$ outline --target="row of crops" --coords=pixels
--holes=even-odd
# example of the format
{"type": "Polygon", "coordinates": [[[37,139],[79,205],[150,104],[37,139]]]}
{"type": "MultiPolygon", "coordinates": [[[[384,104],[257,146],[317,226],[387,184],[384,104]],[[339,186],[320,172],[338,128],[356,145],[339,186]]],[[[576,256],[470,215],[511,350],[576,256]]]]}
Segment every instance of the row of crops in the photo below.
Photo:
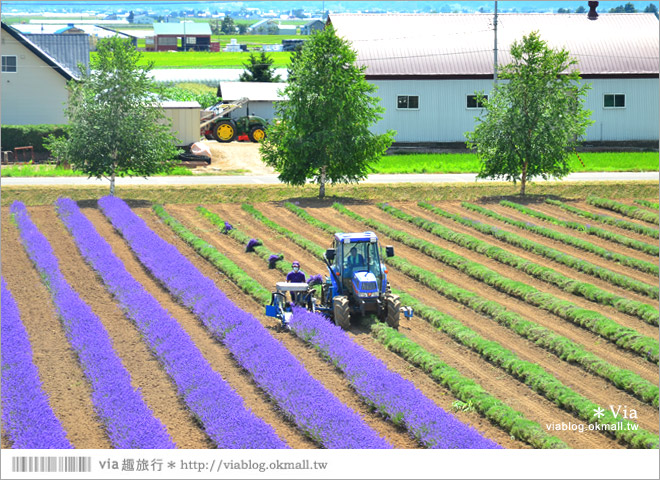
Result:
{"type": "MultiPolygon", "coordinates": [[[[642,332],[658,325],[657,288],[645,280],[658,274],[651,244],[638,238],[653,233],[654,227],[637,228],[634,238],[602,228],[565,220],[508,201],[501,205],[546,223],[538,226],[465,202],[463,209],[588,253],[641,275],[621,273],[498,227],[424,203],[418,206],[429,214],[422,217],[387,204],[377,205],[383,214],[437,239],[433,242],[337,203],[332,208],[337,216],[372,229],[474,280],[599,337],[633,361],[658,366],[658,339],[642,332]],[[450,243],[520,271],[573,297],[595,304],[593,310],[525,284],[440,246],[450,243]],[[538,264],[482,239],[488,236],[561,266],[561,270],[538,264]],[[626,326],[604,315],[601,308],[613,308],[631,320],[626,326]],[[450,229],[444,219],[480,233],[479,238],[450,229]],[[598,285],[571,277],[566,268],[593,278],[598,285]],[[575,237],[549,227],[556,225],[580,232],[575,237]],[[596,235],[600,243],[587,242],[585,235],[596,235]],[[638,253],[631,255],[622,254],[621,247],[638,253]],[[610,250],[602,242],[618,245],[610,250]]],[[[179,249],[151,229],[123,200],[106,196],[97,203],[106,219],[122,237],[145,270],[180,304],[187,308],[277,408],[281,415],[320,448],[393,448],[391,444],[316,379],[288,349],[270,333],[259,318],[239,307],[179,249]]],[[[134,325],[193,417],[217,448],[288,448],[272,427],[248,409],[243,400],[208,362],[178,321],[131,275],[106,241],[73,200],[59,199],[55,210],[87,263],[134,325]]],[[[161,421],[154,415],[113,350],[111,338],[101,322],[64,279],[51,246],[32,221],[26,207],[18,201],[10,208],[24,248],[50,293],[67,336],[92,388],[92,403],[114,448],[176,448],[161,421]]],[[[290,332],[338,370],[364,404],[426,448],[499,448],[498,444],[456,418],[356,341],[355,337],[328,322],[323,316],[295,308],[290,332]]],[[[440,335],[448,337],[580,421],[601,427],[602,434],[632,448],[658,448],[658,433],[619,416],[507,346],[484,336],[411,292],[397,291],[404,304],[413,306],[417,315],[440,335]]],[[[631,400],[658,409],[658,383],[642,373],[621,367],[598,352],[477,293],[459,286],[403,257],[388,258],[389,267],[428,289],[493,322],[527,342],[609,384],[631,400]]],[[[268,278],[255,278],[223,252],[223,245],[240,245],[245,254],[282,275],[289,271],[291,258],[269,248],[271,238],[281,238],[319,259],[325,246],[271,218],[255,206],[242,204],[241,213],[261,226],[263,241],[208,208],[198,207],[193,214],[208,227],[202,231],[158,204],[152,210],[175,234],[262,306],[271,300],[268,278]]],[[[3,278],[2,303],[3,424],[14,448],[72,448],[39,382],[21,315],[3,278]]],[[[455,398],[457,404],[468,407],[513,438],[535,448],[566,448],[570,445],[446,361],[441,353],[425,347],[404,331],[397,331],[367,318],[357,327],[369,333],[373,340],[425,373],[455,398]]],[[[284,208],[311,229],[330,234],[341,230],[330,222],[323,221],[290,202],[284,208]]],[[[653,219],[626,209],[634,221],[618,220],[616,228],[634,231],[621,224],[653,223],[653,219]]],[[[606,203],[598,208],[622,208],[606,203]]]]}

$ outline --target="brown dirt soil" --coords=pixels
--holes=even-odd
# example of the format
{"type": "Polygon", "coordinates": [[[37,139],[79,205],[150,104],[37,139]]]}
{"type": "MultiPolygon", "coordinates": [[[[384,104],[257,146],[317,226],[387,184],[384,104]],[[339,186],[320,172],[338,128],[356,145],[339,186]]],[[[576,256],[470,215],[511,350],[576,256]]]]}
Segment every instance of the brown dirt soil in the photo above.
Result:
{"type": "MultiPolygon", "coordinates": [[[[52,406],[76,448],[112,448],[90,402],[90,388],[63,331],[48,292],[21,245],[16,226],[10,220],[7,207],[2,209],[2,273],[18,304],[32,344],[36,364],[52,406]]],[[[133,323],[125,317],[92,269],[85,263],[52,207],[29,207],[30,214],[53,247],[65,277],[99,317],[112,337],[116,350],[155,415],[162,420],[179,448],[214,448],[201,426],[193,420],[161,366],[150,352],[133,323]]],[[[239,366],[225,347],[212,337],[197,318],[179,304],[151,277],[98,209],[90,202],[83,202],[81,208],[133,276],[180,322],[212,367],[243,397],[246,406],[267,422],[292,448],[318,448],[287,419],[239,366]]],[[[607,408],[611,404],[637,409],[639,426],[658,434],[659,412],[578,366],[570,365],[492,321],[446,298],[390,267],[390,280],[394,288],[409,292],[427,304],[459,320],[483,336],[512,350],[522,359],[536,363],[578,393],[607,408]]],[[[277,320],[264,316],[263,307],[238,289],[230,280],[192,250],[155,216],[145,204],[133,203],[132,208],[165,240],[175,245],[188,259],[238,306],[255,315],[305,367],[309,373],[397,448],[420,448],[414,439],[365,405],[342,374],[294,335],[277,330],[277,320]]],[[[403,320],[398,330],[480,385],[486,390],[543,427],[548,423],[585,423],[498,368],[417,317],[403,320]]],[[[630,369],[650,381],[658,383],[657,367],[562,319],[507,296],[411,248],[380,235],[383,243],[395,245],[397,255],[432,271],[445,280],[490,299],[565,336],[617,366],[630,369]]],[[[658,331],[635,318],[570,295],[480,255],[447,242],[402,221],[394,219],[371,204],[350,205],[351,210],[423,238],[506,275],[600,313],[655,338],[658,331]]],[[[190,205],[167,205],[168,211],[269,289],[284,278],[282,272],[267,269],[266,263],[254,254],[245,254],[243,245],[223,235],[190,205]]],[[[236,205],[216,204],[207,207],[252,237],[259,238],[274,252],[283,253],[286,260],[298,259],[308,275],[325,272],[322,262],[287,239],[272,232],[236,205]]],[[[455,398],[450,391],[378,343],[362,326],[352,325],[348,335],[440,406],[450,412],[455,398]]],[[[269,218],[326,248],[332,236],[306,224],[278,204],[258,204],[258,208],[269,218]]],[[[507,448],[528,448],[476,412],[456,412],[455,416],[507,448]]],[[[626,448],[620,443],[601,432],[550,432],[574,448],[626,448]]],[[[366,227],[340,214],[325,203],[311,202],[307,211],[316,217],[346,230],[361,231],[366,227]]],[[[643,297],[613,287],[577,272],[549,265],[565,274],[643,302],[643,297]]],[[[442,218],[442,224],[495,244],[495,239],[442,218]]],[[[230,147],[253,156],[254,143],[215,144],[219,149],[230,147]]],[[[415,215],[426,216],[426,212],[412,204],[395,205],[415,215]]],[[[598,245],[627,255],[629,249],[601,240],[598,245]]],[[[545,266],[550,262],[524,251],[515,252],[545,266]]],[[[612,269],[618,266],[597,256],[589,260],[612,269]]],[[[458,203],[439,205],[453,211],[462,210],[458,203]]],[[[555,248],[576,254],[568,247],[548,241],[555,248]]],[[[515,232],[538,241],[540,237],[521,231],[515,232]]],[[[3,435],[3,449],[12,443],[3,435]]],[[[226,169],[245,168],[234,164],[226,169]]],[[[507,215],[510,209],[498,210],[507,215]]]]}
{"type": "Polygon", "coordinates": [[[274,173],[274,170],[263,163],[259,151],[259,144],[250,142],[239,142],[221,143],[214,140],[203,141],[209,148],[211,152],[211,164],[207,166],[198,167],[193,170],[193,174],[216,172],[243,170],[247,170],[252,174],[258,175],[274,173]]]}
{"type": "MultiPolygon", "coordinates": [[[[443,239],[404,221],[396,219],[377,208],[372,208],[373,213],[382,221],[393,222],[397,227],[410,228],[414,235],[429,241],[441,247],[469,258],[512,279],[524,282],[537,289],[551,294],[558,298],[571,302],[583,308],[598,312],[625,326],[636,329],[644,335],[655,337],[657,333],[657,328],[636,317],[622,313],[610,306],[598,304],[578,295],[572,295],[547,282],[535,278],[516,269],[443,239]]],[[[582,273],[544,257],[511,245],[496,238],[450,220],[442,221],[440,217],[424,209],[415,206],[401,205],[401,210],[411,215],[441,223],[450,230],[471,236],[491,245],[497,246],[533,263],[548,267],[567,277],[589,283],[626,298],[631,298],[653,306],[655,302],[648,297],[614,286],[595,277],[582,273]]],[[[524,236],[522,231],[511,225],[506,229],[536,242],[538,236],[530,233],[524,236]]],[[[444,210],[454,213],[465,214],[462,210],[448,204],[443,206],[444,210]]],[[[468,217],[486,222],[486,218],[476,214],[468,217]]],[[[491,224],[504,228],[506,224],[493,220],[491,224]]],[[[553,247],[559,250],[565,251],[558,242],[553,247]]],[[[601,262],[597,265],[608,266],[607,261],[601,262]]]]}
{"type": "MultiPolygon", "coordinates": [[[[559,207],[547,204],[543,204],[543,211],[559,218],[599,227],[637,240],[652,244],[657,243],[657,240],[645,235],[626,229],[586,218],[574,213],[564,210],[559,207]]],[[[612,211],[598,208],[583,201],[574,201],[572,202],[564,202],[569,205],[579,209],[600,215],[606,215],[621,220],[646,226],[650,226],[655,229],[659,227],[649,224],[624,216],[612,211]]]]}

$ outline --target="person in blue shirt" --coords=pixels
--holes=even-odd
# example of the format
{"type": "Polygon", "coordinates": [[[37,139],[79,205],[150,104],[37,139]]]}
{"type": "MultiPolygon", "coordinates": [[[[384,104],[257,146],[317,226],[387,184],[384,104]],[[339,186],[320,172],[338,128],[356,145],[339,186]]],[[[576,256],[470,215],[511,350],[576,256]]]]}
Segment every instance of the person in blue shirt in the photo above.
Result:
{"type": "MultiPolygon", "coordinates": [[[[293,283],[306,283],[306,276],[300,269],[300,264],[297,260],[292,263],[292,271],[287,274],[286,281],[293,283]]],[[[292,302],[298,303],[304,292],[294,292],[290,292],[292,302]]]]}
{"type": "Polygon", "coordinates": [[[347,259],[347,267],[351,269],[355,267],[365,266],[364,257],[360,254],[357,253],[356,247],[352,247],[350,250],[350,253],[347,259]]]}

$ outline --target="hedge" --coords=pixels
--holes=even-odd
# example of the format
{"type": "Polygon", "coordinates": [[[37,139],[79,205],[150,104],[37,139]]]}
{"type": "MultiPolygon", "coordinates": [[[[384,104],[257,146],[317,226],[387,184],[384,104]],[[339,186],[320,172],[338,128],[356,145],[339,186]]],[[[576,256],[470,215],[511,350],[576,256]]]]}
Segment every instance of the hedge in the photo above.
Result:
{"type": "Polygon", "coordinates": [[[66,135],[66,125],[46,124],[39,125],[2,125],[1,130],[1,147],[3,151],[13,150],[17,147],[28,146],[32,146],[35,152],[48,152],[44,145],[44,139],[51,134],[58,136],[66,135]]]}

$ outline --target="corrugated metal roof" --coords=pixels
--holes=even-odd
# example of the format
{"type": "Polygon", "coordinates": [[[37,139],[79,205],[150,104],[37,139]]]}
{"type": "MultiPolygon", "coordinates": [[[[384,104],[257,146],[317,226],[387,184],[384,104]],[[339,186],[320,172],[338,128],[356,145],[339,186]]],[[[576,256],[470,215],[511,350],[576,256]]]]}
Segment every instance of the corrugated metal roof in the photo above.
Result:
{"type": "Polygon", "coordinates": [[[85,34],[24,34],[25,37],[52,57],[75,77],[80,77],[80,72],[77,64],[82,63],[85,67],[86,71],[89,71],[89,62],[90,54],[89,35],[85,34]]]}
{"type": "MultiPolygon", "coordinates": [[[[493,14],[330,14],[330,20],[338,35],[350,41],[358,55],[357,63],[366,66],[366,76],[433,76],[456,76],[493,75],[493,14]]],[[[654,14],[600,14],[596,21],[589,20],[586,14],[507,14],[498,14],[498,64],[503,65],[511,61],[509,50],[512,43],[535,30],[553,48],[566,48],[578,62],[577,68],[582,75],[602,75],[659,74],[659,23],[654,14]]]]}
{"type": "Polygon", "coordinates": [[[179,23],[154,23],[153,26],[155,36],[162,35],[211,35],[211,29],[209,23],[187,22],[181,22],[179,23]]]}
{"type": "Polygon", "coordinates": [[[221,82],[220,85],[223,101],[236,101],[243,97],[247,97],[251,101],[280,101],[285,98],[278,94],[278,90],[284,90],[286,83],[268,82],[221,82]]]}

